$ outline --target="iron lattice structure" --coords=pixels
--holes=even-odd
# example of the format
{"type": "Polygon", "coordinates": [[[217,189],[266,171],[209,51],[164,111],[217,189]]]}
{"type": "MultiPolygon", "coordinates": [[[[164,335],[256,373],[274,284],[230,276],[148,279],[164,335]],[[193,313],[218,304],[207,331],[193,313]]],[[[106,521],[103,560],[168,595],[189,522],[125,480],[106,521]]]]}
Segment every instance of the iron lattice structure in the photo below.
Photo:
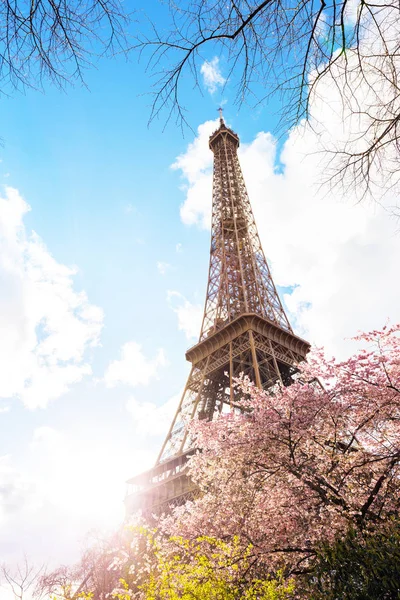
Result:
{"type": "Polygon", "coordinates": [[[133,486],[132,493],[127,496],[126,505],[128,515],[139,507],[148,511],[159,512],[184,501],[194,493],[194,487],[185,473],[186,460],[194,450],[186,426],[189,421],[196,418],[211,420],[226,407],[235,405],[235,390],[232,379],[243,373],[259,387],[266,390],[271,389],[279,382],[288,385],[299,361],[304,360],[309,349],[309,344],[294,334],[275,287],[261,244],[237,154],[240,139],[220,118],[220,126],[210,138],[209,145],[214,154],[212,221],[209,275],[205,307],[199,342],[186,352],[186,359],[193,364],[182,398],[154,468],[128,482],[133,486]]]}

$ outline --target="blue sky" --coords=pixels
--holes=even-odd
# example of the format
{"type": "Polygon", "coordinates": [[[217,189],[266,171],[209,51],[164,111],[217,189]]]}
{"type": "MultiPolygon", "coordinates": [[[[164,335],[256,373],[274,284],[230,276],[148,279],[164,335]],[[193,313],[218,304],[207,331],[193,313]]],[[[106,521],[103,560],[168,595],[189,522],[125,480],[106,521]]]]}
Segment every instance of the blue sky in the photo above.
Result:
{"type": "MultiPolygon", "coordinates": [[[[4,560],[14,561],[25,551],[37,560],[68,561],[77,557],[87,530],[113,527],[121,521],[125,479],[153,463],[189,371],[183,353],[194,342],[205,294],[208,264],[212,158],[206,139],[216,125],[217,107],[224,100],[226,120],[242,138],[241,160],[264,248],[298,334],[343,356],[351,346],[342,340],[358,331],[399,319],[397,268],[400,244],[395,222],[376,204],[355,205],[356,198],[343,198],[339,192],[318,193],[320,167],[315,158],[304,158],[319,142],[315,134],[298,127],[278,143],[273,136],[277,121],[277,102],[256,110],[234,108],[231,83],[221,92],[225,63],[210,56],[208,65],[217,80],[213,87],[202,78],[203,96],[186,84],[185,101],[195,134],[187,130],[185,135],[171,122],[164,131],[163,119],[148,126],[150,82],[143,65],[120,58],[102,61],[85,75],[88,89],[77,85],[63,92],[49,86],[44,93],[31,91],[2,99],[0,165],[1,196],[0,213],[0,283],[2,319],[6,332],[0,354],[16,368],[5,368],[0,376],[0,532],[0,549],[4,560]],[[39,374],[37,391],[26,390],[44,365],[52,370],[53,380],[39,374]]],[[[327,99],[332,95],[328,80],[316,109],[328,134],[335,136],[339,125],[327,99]]]]}

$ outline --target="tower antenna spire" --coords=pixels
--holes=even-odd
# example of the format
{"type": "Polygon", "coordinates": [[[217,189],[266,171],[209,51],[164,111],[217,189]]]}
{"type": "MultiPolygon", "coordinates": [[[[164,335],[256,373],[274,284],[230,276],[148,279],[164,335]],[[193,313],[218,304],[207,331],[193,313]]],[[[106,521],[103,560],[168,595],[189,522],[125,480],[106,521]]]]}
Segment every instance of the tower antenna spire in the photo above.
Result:
{"type": "Polygon", "coordinates": [[[220,107],[218,109],[220,120],[220,122],[221,126],[225,125],[223,117],[223,109],[224,108],[220,107]]]}

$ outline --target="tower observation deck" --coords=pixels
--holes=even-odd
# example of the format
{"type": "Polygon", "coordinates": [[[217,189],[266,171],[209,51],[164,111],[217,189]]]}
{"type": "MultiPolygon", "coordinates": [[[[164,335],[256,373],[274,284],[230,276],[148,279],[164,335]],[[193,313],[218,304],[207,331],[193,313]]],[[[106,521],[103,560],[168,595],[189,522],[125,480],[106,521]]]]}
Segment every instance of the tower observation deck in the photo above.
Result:
{"type": "Polygon", "coordinates": [[[234,378],[244,373],[261,389],[272,390],[278,381],[288,386],[299,362],[304,360],[310,348],[308,343],[294,334],[277,292],[262,248],[237,154],[240,138],[225,124],[221,115],[219,128],[210,136],[209,146],[214,155],[212,206],[212,223],[209,274],[203,321],[198,343],[186,352],[186,358],[192,366],[180,403],[154,467],[150,470],[128,481],[130,487],[126,500],[127,516],[140,508],[146,512],[163,512],[191,497],[196,490],[184,471],[187,460],[194,450],[186,425],[192,419],[212,419],[226,407],[234,407],[237,392],[232,384],[234,378]]]}

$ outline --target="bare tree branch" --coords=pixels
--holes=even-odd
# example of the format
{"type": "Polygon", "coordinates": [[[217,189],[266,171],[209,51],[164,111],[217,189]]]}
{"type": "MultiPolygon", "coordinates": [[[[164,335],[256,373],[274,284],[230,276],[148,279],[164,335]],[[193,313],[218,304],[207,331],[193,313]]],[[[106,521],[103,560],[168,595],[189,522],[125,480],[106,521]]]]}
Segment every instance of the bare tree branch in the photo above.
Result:
{"type": "Polygon", "coordinates": [[[267,101],[271,95],[279,93],[283,106],[280,127],[292,127],[304,118],[314,127],[317,116],[312,112],[315,102],[327,97],[327,84],[338,101],[337,110],[341,110],[343,122],[351,134],[337,147],[328,147],[329,157],[328,178],[335,184],[349,184],[352,189],[361,186],[361,193],[373,193],[373,186],[383,185],[388,189],[399,180],[398,157],[399,148],[400,96],[398,77],[400,54],[400,7],[395,1],[370,2],[361,0],[356,4],[343,0],[266,0],[255,4],[245,0],[216,0],[211,3],[199,0],[182,3],[171,0],[169,6],[171,20],[169,28],[160,30],[152,22],[149,28],[143,23],[134,47],[146,61],[148,69],[154,79],[154,93],[150,121],[167,111],[167,120],[174,116],[180,126],[186,122],[186,111],[181,95],[189,74],[195,87],[201,89],[198,74],[205,59],[212,55],[223,56],[228,67],[230,83],[236,87],[235,102],[239,105],[250,99],[255,106],[267,101]]]}
{"type": "Polygon", "coordinates": [[[83,73],[95,57],[126,50],[126,27],[131,16],[124,12],[121,0],[91,0],[84,2],[77,0],[32,0],[28,3],[17,0],[0,0],[0,93],[7,94],[14,90],[27,87],[40,88],[46,79],[59,86],[76,80],[84,82],[83,73]]]}
{"type": "Polygon", "coordinates": [[[13,600],[26,600],[30,599],[37,600],[44,598],[45,591],[41,585],[41,579],[44,575],[45,571],[45,565],[37,566],[30,564],[26,556],[24,556],[23,560],[13,568],[5,564],[1,565],[0,570],[0,574],[2,587],[6,587],[13,600]]]}

